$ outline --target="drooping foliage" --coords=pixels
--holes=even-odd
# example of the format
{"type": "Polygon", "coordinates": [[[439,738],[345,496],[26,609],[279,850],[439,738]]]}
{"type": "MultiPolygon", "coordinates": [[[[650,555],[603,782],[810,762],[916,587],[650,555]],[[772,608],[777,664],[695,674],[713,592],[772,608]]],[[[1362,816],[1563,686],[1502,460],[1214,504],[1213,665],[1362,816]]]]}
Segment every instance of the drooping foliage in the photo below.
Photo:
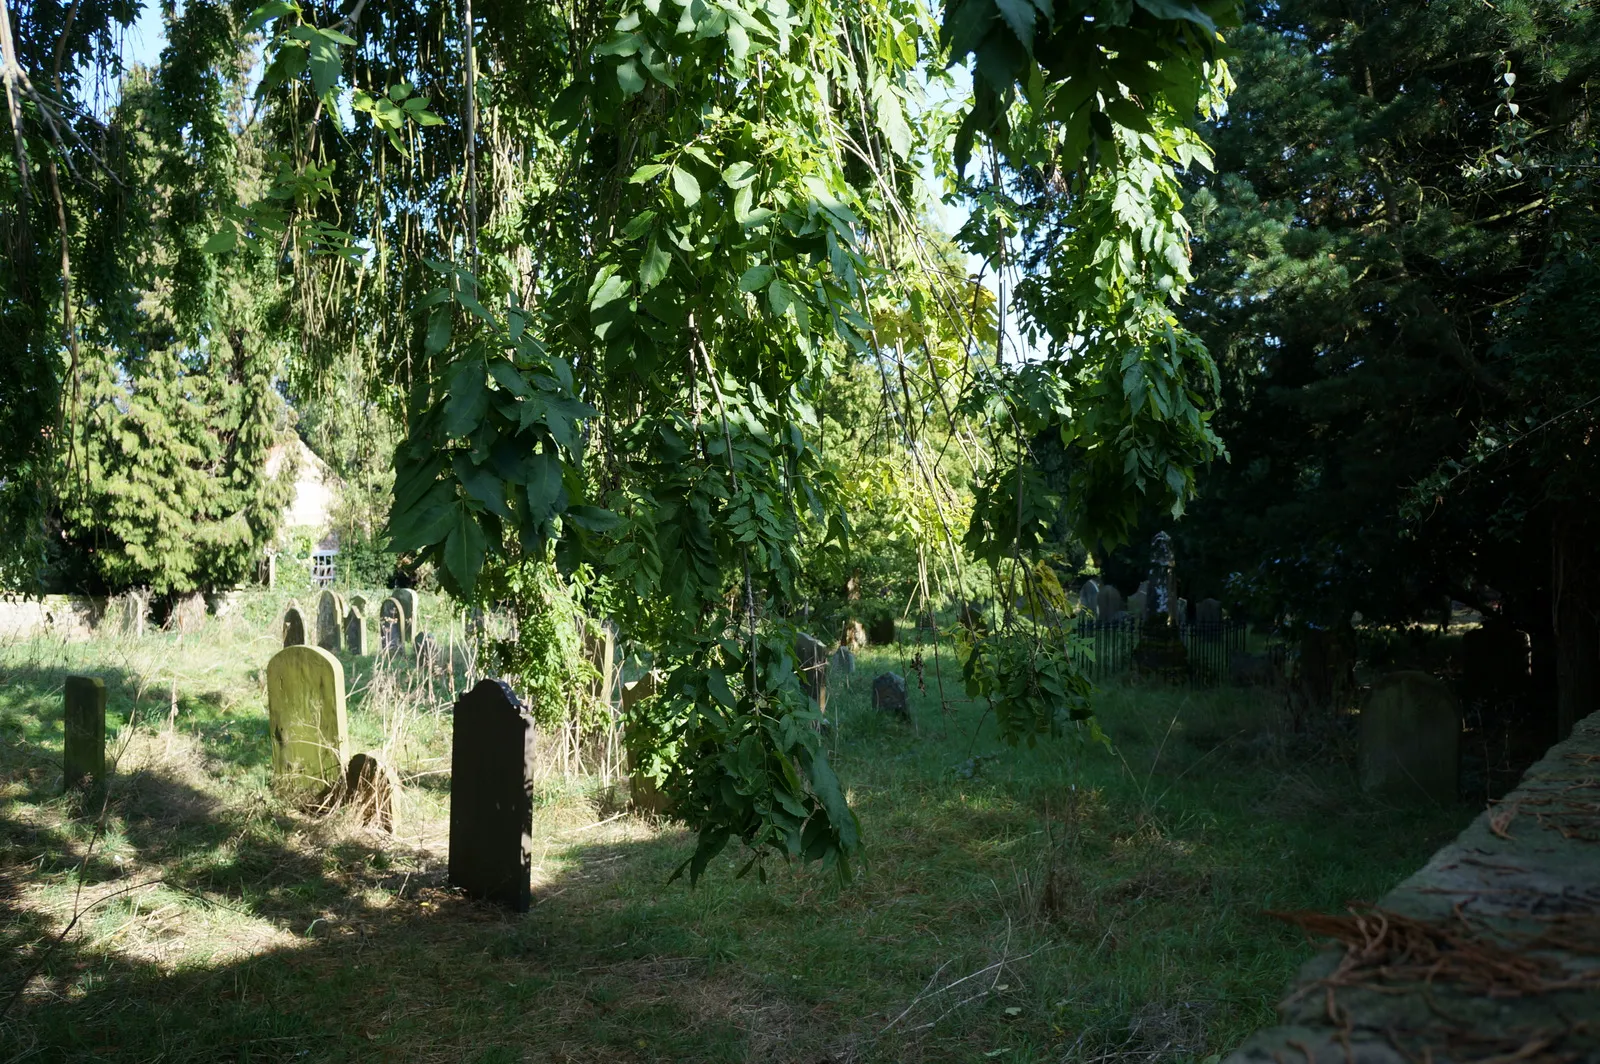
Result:
{"type": "Polygon", "coordinates": [[[281,377],[291,396],[327,395],[329,375],[358,366],[379,405],[403,423],[389,524],[393,548],[434,561],[446,587],[466,603],[514,597],[545,585],[527,567],[592,565],[591,605],[607,609],[635,651],[665,673],[637,759],[661,768],[676,812],[701,832],[690,877],[735,837],[753,851],[848,865],[859,833],[796,677],[792,642],[809,560],[848,555],[850,466],[824,451],[830,386],[876,377],[903,488],[921,500],[920,565],[933,549],[977,561],[1006,592],[998,625],[974,631],[968,688],[997,702],[1009,740],[1059,733],[1086,714],[1085,688],[1042,610],[1014,610],[1013,598],[1039,603],[1041,527],[1057,527],[1065,504],[1074,533],[1116,538],[1142,498],[1181,508],[1194,464],[1217,451],[1206,420],[1210,362],[1171,314],[1188,276],[1173,170],[1206,162],[1191,126],[1227,85],[1217,28],[1232,22],[1231,1],[994,5],[971,0],[935,14],[912,0],[580,0],[567,4],[482,3],[466,22],[455,4],[338,8],[274,0],[252,11],[218,11],[231,47],[259,30],[267,56],[247,135],[262,145],[260,184],[218,197],[205,246],[224,275],[266,260],[279,272],[292,344],[281,377]],[[1003,278],[993,318],[981,288],[930,248],[928,173],[941,193],[972,207],[961,245],[1003,278]],[[1050,432],[1069,452],[1066,497],[1031,472],[1028,442],[1050,432]],[[1046,356],[1025,365],[1004,350],[1011,297],[1046,356]],[[963,449],[957,480],[977,484],[970,513],[949,505],[952,471],[929,447],[963,449]],[[970,107],[944,68],[973,56],[977,73],[970,107]]]}

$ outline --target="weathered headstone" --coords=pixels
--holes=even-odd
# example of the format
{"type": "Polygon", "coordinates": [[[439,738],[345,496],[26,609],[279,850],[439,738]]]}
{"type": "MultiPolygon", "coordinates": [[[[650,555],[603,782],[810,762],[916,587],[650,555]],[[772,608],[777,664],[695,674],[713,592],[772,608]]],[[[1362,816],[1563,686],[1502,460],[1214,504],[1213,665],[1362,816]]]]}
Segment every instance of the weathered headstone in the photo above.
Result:
{"type": "Polygon", "coordinates": [[[1151,611],[1158,616],[1162,616],[1175,623],[1177,619],[1176,606],[1177,599],[1175,571],[1176,567],[1175,554],[1170,536],[1164,531],[1159,531],[1152,537],[1150,556],[1150,571],[1146,589],[1151,611]]]}
{"type": "Polygon", "coordinates": [[[1360,715],[1361,782],[1365,790],[1398,799],[1425,798],[1447,806],[1457,799],[1461,716],[1453,695],[1445,684],[1426,672],[1402,671],[1383,678],[1374,687],[1360,715]]]}
{"type": "Polygon", "coordinates": [[[324,589],[318,597],[316,612],[316,645],[331,652],[337,652],[342,649],[340,626],[342,618],[338,598],[333,591],[324,589]]]}
{"type": "Polygon", "coordinates": [[[1195,604],[1195,622],[1198,627],[1220,629],[1223,619],[1221,603],[1216,598],[1206,598],[1195,604]]]}
{"type": "Polygon", "coordinates": [[[827,687],[829,658],[826,646],[808,633],[800,633],[796,640],[797,664],[801,686],[817,705],[819,712],[826,713],[828,692],[827,687]]]}
{"type": "Polygon", "coordinates": [[[498,680],[484,679],[457,701],[453,715],[448,874],[450,882],[472,897],[505,905],[518,912],[527,912],[530,902],[532,799],[534,752],[534,721],[510,687],[498,680]]]}
{"type": "Polygon", "coordinates": [[[867,645],[867,633],[865,628],[858,619],[849,619],[844,624],[840,642],[842,646],[855,651],[867,645]]]}
{"type": "Polygon", "coordinates": [[[895,673],[883,673],[874,679],[871,690],[871,704],[874,709],[893,714],[901,719],[910,719],[907,684],[903,677],[895,673]]]}
{"type": "Polygon", "coordinates": [[[398,654],[404,648],[406,629],[403,609],[397,599],[390,597],[380,605],[379,618],[379,649],[386,656],[398,654]]]}
{"type": "Polygon", "coordinates": [[[394,805],[401,788],[398,777],[390,766],[368,753],[358,753],[351,758],[342,777],[332,787],[322,803],[323,811],[329,811],[346,806],[354,808],[358,819],[364,825],[376,824],[379,829],[392,833],[394,829],[394,805]]]}
{"type": "Polygon", "coordinates": [[[346,650],[351,654],[357,656],[364,656],[369,653],[367,625],[363,611],[352,603],[345,613],[343,639],[346,650]]]}
{"type": "Polygon", "coordinates": [[[868,628],[867,634],[869,643],[873,645],[890,645],[896,642],[896,629],[895,620],[892,615],[878,617],[873,620],[868,628]]]}
{"type": "Polygon", "coordinates": [[[413,646],[414,662],[419,669],[430,674],[442,671],[442,654],[436,640],[428,633],[420,633],[415,639],[413,646]]]}
{"type": "Polygon", "coordinates": [[[405,615],[405,638],[414,640],[417,627],[419,614],[420,600],[418,593],[414,589],[406,588],[395,590],[392,596],[400,605],[405,615]]]}
{"type": "Polygon", "coordinates": [[[1128,596],[1126,603],[1126,611],[1129,616],[1138,620],[1144,620],[1147,615],[1147,596],[1145,591],[1141,590],[1128,596]]]}
{"type": "Polygon", "coordinates": [[[1092,615],[1098,615],[1099,584],[1092,578],[1088,578],[1081,587],[1079,593],[1079,604],[1092,615]]]}
{"type": "Polygon", "coordinates": [[[65,789],[70,790],[85,786],[98,790],[103,787],[105,774],[105,743],[106,691],[102,679],[70,675],[65,681],[64,698],[64,743],[63,772],[65,789]]]}
{"type": "Polygon", "coordinates": [[[1101,585],[1097,600],[1097,620],[1102,621],[1115,621],[1120,619],[1124,611],[1123,599],[1120,592],[1114,585],[1107,583],[1101,585]]]}
{"type": "Polygon", "coordinates": [[[267,667],[269,722],[274,782],[288,791],[330,786],[342,775],[348,755],[344,674],[339,660],[320,646],[288,646],[274,655],[267,667]]]}
{"type": "Polygon", "coordinates": [[[285,610],[281,625],[283,646],[287,647],[306,645],[306,629],[304,617],[298,604],[291,602],[285,610]]]}
{"type": "Polygon", "coordinates": [[[192,633],[198,631],[204,622],[207,611],[204,595],[198,591],[182,595],[175,599],[168,615],[165,627],[169,631],[184,633],[192,633]]]}
{"type": "Polygon", "coordinates": [[[855,654],[848,648],[842,646],[833,651],[829,658],[829,670],[843,676],[848,677],[854,674],[856,663],[855,654]]]}

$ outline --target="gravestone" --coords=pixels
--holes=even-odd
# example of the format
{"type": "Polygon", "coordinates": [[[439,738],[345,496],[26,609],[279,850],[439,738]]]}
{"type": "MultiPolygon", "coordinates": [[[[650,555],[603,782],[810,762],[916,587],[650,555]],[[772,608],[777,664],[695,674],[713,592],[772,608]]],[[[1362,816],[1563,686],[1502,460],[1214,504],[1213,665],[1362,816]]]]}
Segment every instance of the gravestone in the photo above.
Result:
{"type": "Polygon", "coordinates": [[[533,719],[509,686],[498,680],[484,679],[457,701],[453,715],[448,880],[472,897],[505,905],[518,912],[527,912],[530,902],[532,799],[535,731],[533,719]]]}
{"type": "Polygon", "coordinates": [[[414,640],[417,629],[420,603],[420,597],[414,589],[404,588],[395,591],[392,597],[398,601],[404,613],[405,621],[405,638],[414,640]]]}
{"type": "Polygon", "coordinates": [[[282,622],[282,640],[285,647],[306,645],[306,630],[304,617],[298,604],[291,602],[286,609],[282,622]]]}
{"type": "Polygon", "coordinates": [[[854,674],[856,662],[855,654],[848,648],[841,646],[835,650],[829,658],[829,670],[843,676],[848,677],[854,674]]]}
{"type": "Polygon", "coordinates": [[[1197,626],[1220,629],[1223,618],[1221,605],[1219,601],[1214,598],[1207,598],[1202,600],[1195,605],[1195,622],[1197,626]]]}
{"type": "Polygon", "coordinates": [[[1129,595],[1126,601],[1126,613],[1132,618],[1142,621],[1147,617],[1147,595],[1145,591],[1141,590],[1129,595]]]}
{"type": "Polygon", "coordinates": [[[1111,583],[1101,585],[1097,598],[1097,619],[1102,622],[1109,621],[1116,621],[1121,619],[1124,610],[1122,597],[1119,590],[1111,583]]]}
{"type": "Polygon", "coordinates": [[[1152,537],[1150,555],[1150,570],[1146,589],[1151,611],[1158,616],[1164,617],[1173,622],[1177,620],[1176,603],[1175,554],[1170,536],[1164,531],[1159,531],[1152,537]]]}
{"type": "Polygon", "coordinates": [[[1079,604],[1092,615],[1098,616],[1099,584],[1091,577],[1084,582],[1079,592],[1079,604]]]}
{"type": "Polygon", "coordinates": [[[358,609],[365,617],[370,611],[370,603],[368,599],[364,594],[357,593],[351,595],[348,602],[348,606],[358,609]]]}
{"type": "Polygon", "coordinates": [[[406,629],[403,609],[397,599],[391,597],[384,600],[379,609],[379,648],[381,653],[387,656],[398,654],[404,647],[406,629]]]}
{"type": "Polygon", "coordinates": [[[73,790],[86,785],[97,793],[103,788],[105,773],[105,739],[106,691],[102,679],[70,675],[65,681],[64,696],[64,744],[63,773],[65,790],[73,790]]]}
{"type": "Polygon", "coordinates": [[[1177,598],[1176,613],[1177,622],[1181,625],[1187,625],[1189,617],[1189,604],[1187,598],[1177,598]]]}
{"type": "Polygon", "coordinates": [[[428,633],[421,633],[416,638],[413,644],[414,662],[419,669],[430,674],[442,671],[442,657],[440,649],[435,639],[428,633]]]}
{"type": "Polygon", "coordinates": [[[316,645],[331,652],[337,652],[342,649],[340,626],[342,615],[338,598],[333,591],[324,589],[319,596],[316,611],[316,645]]]}
{"type": "Polygon", "coordinates": [[[828,692],[827,688],[828,654],[826,646],[807,633],[800,633],[796,640],[797,662],[801,686],[817,705],[819,712],[826,714],[828,692]]]}
{"type": "MultiPolygon", "coordinates": [[[[669,805],[666,796],[657,785],[656,780],[634,764],[630,752],[629,757],[629,783],[630,805],[635,812],[651,815],[663,815],[668,812],[669,805]]],[[[623,684],[621,692],[622,713],[626,722],[634,706],[655,694],[661,679],[661,675],[651,670],[636,681],[623,684]]]]}
{"type": "Polygon", "coordinates": [[[355,599],[345,613],[343,639],[345,647],[350,654],[363,657],[369,653],[367,628],[363,611],[354,604],[355,599]]]}
{"type": "Polygon", "coordinates": [[[323,801],[323,812],[347,806],[355,809],[358,820],[364,825],[375,825],[381,830],[392,833],[394,829],[394,804],[400,790],[399,778],[393,769],[374,755],[367,753],[358,753],[351,758],[343,775],[323,801]]]}
{"type": "Polygon", "coordinates": [[[858,619],[850,619],[845,622],[840,640],[841,646],[853,650],[859,649],[867,645],[867,631],[858,619]]]}
{"type": "Polygon", "coordinates": [[[909,720],[910,716],[907,685],[903,677],[895,673],[883,673],[874,679],[871,690],[871,703],[873,708],[883,712],[890,713],[903,720],[909,720]]]}
{"type": "Polygon", "coordinates": [[[344,673],[339,660],[319,646],[288,646],[274,655],[267,667],[269,722],[274,783],[287,790],[298,791],[328,787],[341,777],[348,755],[344,673]]]}
{"type": "Polygon", "coordinates": [[[894,616],[881,617],[872,621],[867,630],[868,642],[873,645],[893,645],[896,641],[896,628],[894,616]]]}
{"type": "Polygon", "coordinates": [[[198,631],[204,622],[207,610],[204,595],[197,591],[177,597],[168,615],[165,627],[169,631],[184,633],[192,633],[198,631]]]}
{"type": "Polygon", "coordinates": [[[1456,802],[1458,791],[1458,762],[1461,728],[1460,711],[1447,685],[1426,672],[1402,671],[1383,678],[1374,687],[1360,715],[1361,780],[1364,790],[1396,799],[1428,799],[1445,806],[1456,802]]]}

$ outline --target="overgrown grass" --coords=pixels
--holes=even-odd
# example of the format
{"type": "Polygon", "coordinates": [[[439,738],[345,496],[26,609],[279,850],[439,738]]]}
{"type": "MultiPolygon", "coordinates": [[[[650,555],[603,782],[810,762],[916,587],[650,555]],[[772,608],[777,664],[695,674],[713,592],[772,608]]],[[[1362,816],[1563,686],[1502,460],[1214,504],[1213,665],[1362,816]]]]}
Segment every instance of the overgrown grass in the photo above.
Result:
{"type": "Polygon", "coordinates": [[[263,668],[276,646],[275,604],[254,603],[197,637],[11,645],[0,656],[0,981],[5,998],[33,973],[0,1030],[0,1058],[35,1060],[534,1061],[1205,1061],[1260,1024],[1311,947],[1264,909],[1329,908],[1381,895],[1469,819],[1467,808],[1395,810],[1361,797],[1337,731],[1310,745],[1279,733],[1277,711],[1248,692],[1195,693],[1121,686],[1104,692],[1099,707],[1115,751],[1063,742],[1012,751],[998,743],[982,707],[965,701],[946,653],[943,707],[930,654],[910,726],[877,717],[867,703],[871,675],[905,666],[899,651],[864,652],[854,680],[832,684],[833,755],[862,819],[869,859],[849,886],[818,870],[768,866],[768,883],[732,878],[740,855],[730,854],[697,891],[665,880],[692,845],[684,830],[618,814],[617,794],[597,782],[546,780],[535,815],[535,909],[521,918],[462,901],[445,886],[449,689],[368,659],[350,663],[352,748],[383,750],[408,782],[396,837],[373,834],[338,818],[316,822],[274,800],[268,787],[263,668]],[[61,680],[79,670],[107,678],[120,758],[105,816],[59,795],[61,680]]]}

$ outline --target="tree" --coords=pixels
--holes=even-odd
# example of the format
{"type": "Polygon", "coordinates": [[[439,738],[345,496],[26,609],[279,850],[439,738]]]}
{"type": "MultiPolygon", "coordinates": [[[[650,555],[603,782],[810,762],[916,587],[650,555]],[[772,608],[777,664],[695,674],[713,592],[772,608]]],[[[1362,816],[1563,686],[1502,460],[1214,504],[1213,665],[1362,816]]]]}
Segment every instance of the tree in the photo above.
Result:
{"type": "MultiPolygon", "coordinates": [[[[1441,3],[1406,7],[1305,0],[1259,7],[1236,41],[1240,90],[1215,128],[1217,177],[1196,177],[1192,211],[1200,237],[1194,298],[1184,318],[1218,355],[1226,387],[1218,428],[1229,440],[1233,460],[1205,472],[1188,552],[1214,587],[1235,572],[1234,594],[1323,627],[1344,625],[1354,609],[1376,621],[1402,624],[1439,615],[1448,596],[1487,607],[1485,587],[1502,591],[1520,626],[1533,633],[1541,666],[1552,658],[1550,557],[1583,587],[1595,570],[1583,530],[1592,520],[1588,440],[1595,371],[1565,307],[1593,286],[1591,190],[1596,140],[1586,101],[1597,74],[1597,22],[1586,5],[1441,3]]],[[[1565,673],[1600,653],[1588,614],[1559,651],[1565,673]]]]}

